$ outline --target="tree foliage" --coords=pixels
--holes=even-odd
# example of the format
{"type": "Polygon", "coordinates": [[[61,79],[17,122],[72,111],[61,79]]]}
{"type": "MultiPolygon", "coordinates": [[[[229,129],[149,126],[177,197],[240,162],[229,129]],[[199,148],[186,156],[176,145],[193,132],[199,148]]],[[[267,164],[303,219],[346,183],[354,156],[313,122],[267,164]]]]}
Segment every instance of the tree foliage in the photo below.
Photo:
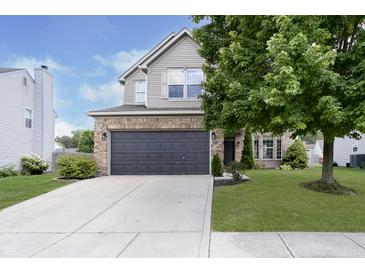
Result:
{"type": "MultiPolygon", "coordinates": [[[[360,132],[365,132],[365,16],[210,16],[208,23],[194,30],[194,37],[201,46],[200,53],[207,63],[203,68],[207,78],[203,85],[205,92],[202,96],[202,108],[205,114],[204,119],[206,128],[221,128],[225,130],[237,130],[251,124],[255,132],[271,132],[278,136],[289,130],[295,136],[322,132],[324,139],[324,161],[322,179],[329,183],[333,181],[333,173],[332,169],[334,137],[348,135],[358,137],[360,132]]],[[[203,16],[194,16],[195,23],[201,21],[203,16]]]]}
{"type": "Polygon", "coordinates": [[[92,153],[94,149],[94,134],[92,130],[84,130],[80,135],[78,142],[78,150],[79,152],[92,153]]]}
{"type": "Polygon", "coordinates": [[[246,127],[244,135],[244,140],[242,153],[241,160],[242,166],[244,170],[254,169],[255,163],[253,156],[252,137],[252,132],[251,127],[246,127]]]}

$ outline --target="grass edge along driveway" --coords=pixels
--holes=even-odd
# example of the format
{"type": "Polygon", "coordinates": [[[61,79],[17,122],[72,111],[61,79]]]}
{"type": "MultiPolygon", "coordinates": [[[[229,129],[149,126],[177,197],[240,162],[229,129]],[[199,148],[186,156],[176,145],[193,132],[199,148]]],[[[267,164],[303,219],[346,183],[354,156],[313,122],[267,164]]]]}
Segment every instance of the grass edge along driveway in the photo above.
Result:
{"type": "Polygon", "coordinates": [[[338,196],[315,192],[300,188],[299,183],[312,181],[318,179],[321,173],[321,168],[309,168],[302,170],[285,171],[281,170],[255,170],[247,171],[247,175],[252,179],[247,183],[238,185],[219,187],[214,189],[212,223],[212,230],[217,231],[240,231],[244,232],[261,231],[297,231],[340,232],[365,232],[365,170],[344,168],[337,167],[335,171],[335,177],[340,183],[357,191],[356,196],[338,196]]]}
{"type": "Polygon", "coordinates": [[[62,182],[55,180],[51,180],[56,176],[53,174],[42,174],[44,175],[23,176],[19,176],[0,178],[0,210],[10,206],[40,195],[69,184],[69,182],[62,182]]]}

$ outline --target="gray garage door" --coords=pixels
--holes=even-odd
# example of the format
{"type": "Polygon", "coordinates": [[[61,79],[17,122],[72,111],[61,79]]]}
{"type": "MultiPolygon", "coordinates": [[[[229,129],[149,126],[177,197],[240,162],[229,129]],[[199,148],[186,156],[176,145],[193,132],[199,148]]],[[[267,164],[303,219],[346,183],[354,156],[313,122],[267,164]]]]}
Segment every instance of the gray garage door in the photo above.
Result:
{"type": "Polygon", "coordinates": [[[158,131],[139,132],[111,132],[111,174],[116,175],[127,175],[135,174],[139,175],[148,174],[209,174],[209,133],[205,131],[158,131]]]}

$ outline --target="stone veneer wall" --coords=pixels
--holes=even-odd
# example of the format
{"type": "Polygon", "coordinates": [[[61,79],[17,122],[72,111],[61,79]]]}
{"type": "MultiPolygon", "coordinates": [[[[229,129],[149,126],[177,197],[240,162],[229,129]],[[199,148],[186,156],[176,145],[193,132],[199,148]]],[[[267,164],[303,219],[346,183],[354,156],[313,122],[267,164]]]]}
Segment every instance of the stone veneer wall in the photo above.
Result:
{"type": "Polygon", "coordinates": [[[94,156],[98,165],[99,173],[101,175],[108,175],[108,141],[110,140],[110,136],[105,140],[103,140],[102,135],[105,131],[108,135],[110,131],[127,130],[190,130],[204,130],[202,119],[202,115],[178,115],[174,116],[130,116],[108,117],[95,117],[94,136],[94,156]]]}
{"type": "MultiPolygon", "coordinates": [[[[106,140],[103,140],[102,135],[105,131],[108,135],[110,131],[127,130],[190,130],[204,130],[203,123],[201,115],[178,115],[174,116],[136,116],[104,117],[95,117],[94,136],[94,156],[98,165],[100,175],[108,175],[108,142],[110,138],[109,134],[106,140]]],[[[211,144],[211,156],[217,153],[223,162],[224,154],[224,133],[220,130],[214,130],[215,136],[211,144]]],[[[243,135],[244,131],[240,131],[235,137],[235,160],[240,162],[243,144],[243,135]]],[[[262,160],[262,147],[260,147],[259,154],[261,160],[256,160],[259,165],[264,168],[272,168],[280,165],[281,160],[262,160]]],[[[290,137],[289,133],[282,135],[282,156],[284,155],[287,149],[293,141],[290,137]]],[[[276,142],[274,142],[274,156],[276,151],[276,142]]],[[[262,135],[259,135],[260,140],[260,144],[262,144],[262,135]]]]}

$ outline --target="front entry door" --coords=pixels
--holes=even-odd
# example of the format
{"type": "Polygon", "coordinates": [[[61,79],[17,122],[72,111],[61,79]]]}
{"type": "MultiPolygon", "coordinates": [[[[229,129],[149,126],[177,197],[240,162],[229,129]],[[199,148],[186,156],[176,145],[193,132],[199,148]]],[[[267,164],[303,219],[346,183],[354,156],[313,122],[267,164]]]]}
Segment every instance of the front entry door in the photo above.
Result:
{"type": "Polygon", "coordinates": [[[228,165],[231,161],[234,161],[235,157],[235,142],[234,138],[225,138],[224,141],[224,165],[228,165]]]}

